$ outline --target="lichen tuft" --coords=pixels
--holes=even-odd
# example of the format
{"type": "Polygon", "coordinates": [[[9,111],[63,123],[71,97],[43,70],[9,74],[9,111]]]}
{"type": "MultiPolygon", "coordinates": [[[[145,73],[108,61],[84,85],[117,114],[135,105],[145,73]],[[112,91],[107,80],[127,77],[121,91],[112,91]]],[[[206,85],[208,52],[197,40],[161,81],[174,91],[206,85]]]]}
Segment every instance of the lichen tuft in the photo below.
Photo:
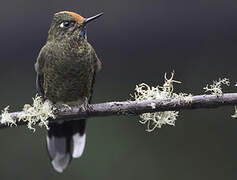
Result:
{"type": "MultiPolygon", "coordinates": [[[[33,98],[33,103],[32,105],[26,104],[24,105],[23,110],[19,113],[18,117],[18,121],[23,121],[27,123],[27,127],[32,130],[35,131],[35,129],[33,126],[37,124],[41,127],[46,127],[44,128],[49,129],[48,124],[48,119],[51,118],[56,118],[55,114],[54,113],[56,109],[52,104],[51,102],[47,100],[45,101],[39,96],[36,94],[35,98],[33,98]]],[[[13,119],[8,111],[9,111],[9,106],[8,106],[2,111],[1,118],[2,116],[1,121],[2,124],[6,124],[10,126],[15,125],[18,123],[13,119]]]]}
{"type": "Polygon", "coordinates": [[[33,97],[33,105],[25,104],[22,112],[20,113],[19,117],[19,121],[23,121],[28,123],[27,124],[28,128],[34,131],[36,130],[34,129],[36,128],[32,127],[38,123],[40,127],[44,127],[47,129],[49,129],[48,124],[48,120],[49,118],[53,118],[54,120],[55,116],[54,111],[55,111],[55,107],[53,107],[52,103],[49,101],[48,100],[44,101],[43,100],[40,96],[36,95],[34,99],[33,97]]]}
{"type": "MultiPolygon", "coordinates": [[[[173,84],[176,83],[182,83],[179,81],[177,81],[173,79],[174,75],[174,71],[169,79],[168,77],[167,79],[167,75],[165,72],[164,79],[164,84],[161,86],[151,87],[148,85],[144,83],[142,83],[138,85],[136,85],[134,96],[135,101],[153,100],[157,99],[164,100],[162,99],[173,98],[186,98],[188,103],[189,102],[191,101],[191,95],[189,94],[190,95],[183,93],[177,94],[173,92],[174,90],[173,84]]],[[[147,131],[150,132],[156,129],[156,128],[160,128],[164,125],[168,124],[174,126],[179,113],[178,111],[165,111],[163,112],[145,113],[139,116],[141,118],[139,122],[142,124],[146,124],[147,126],[147,131]]],[[[153,102],[150,107],[155,108],[155,104],[153,102]]]]}
{"type": "Polygon", "coordinates": [[[207,83],[207,86],[203,88],[206,91],[204,92],[209,92],[213,95],[217,95],[218,96],[223,94],[222,87],[222,85],[230,86],[230,80],[227,78],[222,78],[224,79],[219,78],[219,80],[215,81],[214,80],[212,85],[208,85],[207,83]]]}
{"type": "Polygon", "coordinates": [[[16,126],[16,122],[15,121],[11,116],[9,112],[9,106],[8,106],[3,109],[5,110],[2,110],[1,119],[1,124],[4,124],[10,126],[11,128],[13,124],[14,125],[16,126]]]}

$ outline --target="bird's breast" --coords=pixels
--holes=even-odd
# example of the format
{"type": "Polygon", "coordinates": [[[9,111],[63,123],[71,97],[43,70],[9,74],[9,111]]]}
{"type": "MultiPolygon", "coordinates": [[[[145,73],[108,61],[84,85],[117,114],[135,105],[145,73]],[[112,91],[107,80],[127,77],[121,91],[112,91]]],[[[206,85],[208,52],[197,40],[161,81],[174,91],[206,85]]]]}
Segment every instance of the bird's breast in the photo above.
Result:
{"type": "Polygon", "coordinates": [[[89,98],[91,89],[94,72],[94,68],[92,64],[92,60],[90,54],[82,56],[75,55],[63,53],[62,52],[61,56],[54,57],[49,61],[46,62],[44,72],[45,70],[44,77],[44,86],[45,94],[47,98],[54,102],[66,102],[64,103],[76,101],[86,98],[89,98]]]}

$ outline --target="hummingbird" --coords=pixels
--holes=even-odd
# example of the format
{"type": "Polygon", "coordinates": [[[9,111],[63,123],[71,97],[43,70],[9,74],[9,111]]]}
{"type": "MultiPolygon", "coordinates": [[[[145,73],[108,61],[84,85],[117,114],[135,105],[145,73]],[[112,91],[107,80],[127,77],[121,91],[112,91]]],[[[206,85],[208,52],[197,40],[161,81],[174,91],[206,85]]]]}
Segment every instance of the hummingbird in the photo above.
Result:
{"type": "MultiPolygon", "coordinates": [[[[48,37],[46,43],[40,51],[35,66],[36,74],[36,86],[37,90],[44,100],[48,100],[57,106],[60,105],[66,104],[70,106],[75,105],[81,106],[86,105],[91,102],[96,74],[101,68],[101,62],[92,46],[88,43],[87,38],[86,25],[90,22],[100,17],[103,13],[98,14],[89,18],[85,18],[74,12],[66,11],[62,11],[54,14],[50,28],[48,32],[48,37]]],[[[81,120],[66,121],[62,121],[49,124],[49,128],[46,140],[48,154],[53,168],[58,172],[63,172],[73,158],[79,158],[82,154],[85,146],[86,136],[85,131],[86,123],[86,119],[79,119],[81,120]]]]}

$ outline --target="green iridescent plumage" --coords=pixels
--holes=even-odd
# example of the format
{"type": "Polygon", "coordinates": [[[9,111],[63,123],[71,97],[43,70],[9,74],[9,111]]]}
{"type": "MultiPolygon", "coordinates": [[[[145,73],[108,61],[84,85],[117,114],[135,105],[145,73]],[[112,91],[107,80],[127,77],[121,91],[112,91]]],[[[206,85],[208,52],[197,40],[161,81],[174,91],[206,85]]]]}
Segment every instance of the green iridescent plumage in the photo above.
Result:
{"type": "MultiPolygon", "coordinates": [[[[85,27],[86,23],[102,15],[100,14],[90,18],[84,18],[73,12],[64,11],[55,14],[50,28],[48,34],[47,42],[40,52],[36,62],[35,67],[37,74],[36,85],[38,90],[43,97],[58,105],[62,104],[73,105],[86,105],[91,99],[96,72],[101,69],[101,64],[92,46],[87,41],[86,31],[85,27]]],[[[56,171],[61,172],[68,166],[72,158],[77,158],[82,155],[85,144],[86,137],[85,133],[86,119],[81,119],[77,121],[69,121],[49,124],[49,128],[47,139],[47,147],[51,163],[56,171]]]]}
{"type": "Polygon", "coordinates": [[[49,36],[45,46],[41,50],[35,66],[36,70],[43,79],[43,81],[41,80],[39,85],[43,90],[46,97],[54,103],[59,102],[68,103],[73,101],[82,100],[86,98],[90,98],[91,89],[93,85],[93,81],[95,74],[100,68],[101,64],[92,46],[88,43],[86,38],[79,36],[79,32],[81,24],[76,24],[70,29],[66,29],[60,28],[60,24],[64,21],[73,21],[73,19],[70,15],[60,14],[54,18],[53,22],[49,31],[49,36]]]}

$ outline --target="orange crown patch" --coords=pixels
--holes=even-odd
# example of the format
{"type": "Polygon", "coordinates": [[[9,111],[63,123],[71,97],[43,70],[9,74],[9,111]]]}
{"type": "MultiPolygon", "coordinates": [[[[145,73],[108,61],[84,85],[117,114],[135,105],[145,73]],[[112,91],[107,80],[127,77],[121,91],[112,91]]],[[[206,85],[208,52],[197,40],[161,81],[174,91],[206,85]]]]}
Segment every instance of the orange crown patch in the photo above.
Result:
{"type": "Polygon", "coordinates": [[[84,23],[82,22],[86,19],[85,18],[76,13],[68,11],[60,11],[62,12],[55,13],[55,15],[62,14],[67,14],[71,16],[75,19],[75,21],[81,24],[82,23],[84,23]]]}

